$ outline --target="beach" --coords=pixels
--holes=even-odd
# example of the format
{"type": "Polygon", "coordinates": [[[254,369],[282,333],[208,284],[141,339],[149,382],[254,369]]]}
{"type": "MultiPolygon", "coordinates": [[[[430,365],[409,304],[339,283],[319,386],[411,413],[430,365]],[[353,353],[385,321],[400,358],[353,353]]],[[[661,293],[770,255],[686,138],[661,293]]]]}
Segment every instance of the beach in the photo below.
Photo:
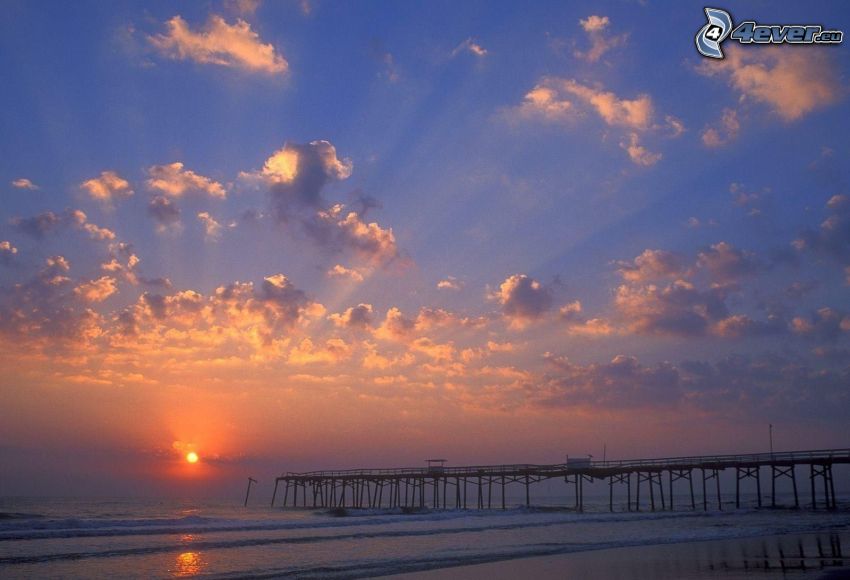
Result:
{"type": "Polygon", "coordinates": [[[245,508],[233,502],[121,499],[0,499],[0,577],[7,578],[219,578],[361,578],[395,576],[403,578],[613,578],[738,578],[784,574],[790,577],[837,578],[846,573],[846,553],[850,544],[850,504],[840,495],[838,511],[751,508],[707,511],[608,512],[604,497],[589,502],[584,514],[553,506],[511,507],[505,510],[427,510],[408,512],[395,509],[367,510],[274,509],[258,504],[245,508]]]}
{"type": "Polygon", "coordinates": [[[850,536],[847,531],[830,533],[776,535],[771,536],[605,549],[558,555],[526,558],[394,575],[398,580],[449,580],[472,579],[507,580],[522,577],[530,577],[539,580],[571,578],[592,578],[604,580],[675,579],[700,579],[719,578],[730,580],[766,577],[837,579],[850,577],[850,559],[848,555],[850,536]]]}

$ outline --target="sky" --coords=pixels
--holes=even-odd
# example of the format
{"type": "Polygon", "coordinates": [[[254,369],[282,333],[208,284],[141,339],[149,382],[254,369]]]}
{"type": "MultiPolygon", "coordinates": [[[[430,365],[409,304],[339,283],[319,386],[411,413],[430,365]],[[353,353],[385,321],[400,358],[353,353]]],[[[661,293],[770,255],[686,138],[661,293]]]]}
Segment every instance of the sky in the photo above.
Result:
{"type": "MultiPolygon", "coordinates": [[[[557,463],[568,454],[622,458],[767,451],[772,423],[776,450],[846,448],[850,397],[850,127],[847,46],[743,45],[726,41],[722,61],[699,56],[693,38],[706,21],[702,4],[687,2],[331,2],[327,0],[79,3],[11,1],[0,16],[0,403],[0,495],[212,495],[241,490],[248,474],[266,482],[286,470],[422,465],[427,457],[445,457],[450,464],[557,463]]],[[[734,19],[850,30],[850,8],[838,1],[726,3],[734,19]]]]}

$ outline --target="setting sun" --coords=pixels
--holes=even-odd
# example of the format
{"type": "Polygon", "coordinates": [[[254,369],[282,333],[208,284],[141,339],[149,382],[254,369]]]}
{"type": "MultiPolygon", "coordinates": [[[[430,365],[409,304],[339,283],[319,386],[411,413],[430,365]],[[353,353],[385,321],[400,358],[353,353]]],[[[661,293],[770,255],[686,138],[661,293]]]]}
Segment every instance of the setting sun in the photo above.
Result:
{"type": "Polygon", "coordinates": [[[186,454],[186,461],[193,464],[198,462],[199,458],[198,454],[196,452],[193,451],[186,454]]]}

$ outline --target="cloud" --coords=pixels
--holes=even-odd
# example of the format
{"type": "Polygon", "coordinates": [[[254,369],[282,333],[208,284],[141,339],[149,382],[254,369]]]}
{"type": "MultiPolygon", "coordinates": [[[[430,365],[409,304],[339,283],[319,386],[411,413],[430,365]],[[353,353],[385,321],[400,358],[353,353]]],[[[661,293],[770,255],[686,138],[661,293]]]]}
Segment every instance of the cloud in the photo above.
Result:
{"type": "Polygon", "coordinates": [[[205,231],[205,236],[211,240],[217,240],[220,236],[224,227],[207,212],[199,212],[197,215],[198,220],[203,224],[205,231]]]}
{"type": "Polygon", "coordinates": [[[646,249],[631,262],[621,261],[617,262],[618,272],[624,280],[631,282],[643,282],[667,278],[676,278],[686,275],[687,271],[684,258],[676,253],[664,250],[646,249]]]}
{"type": "Polygon", "coordinates": [[[159,230],[164,231],[170,227],[175,227],[179,226],[180,218],[180,211],[176,204],[163,195],[157,195],[152,198],[147,207],[147,212],[158,224],[159,230]]]}
{"type": "Polygon", "coordinates": [[[225,4],[229,10],[239,15],[248,16],[255,14],[261,3],[261,0],[226,0],[225,4]]]}
{"type": "Polygon", "coordinates": [[[828,307],[824,307],[819,309],[808,318],[800,317],[795,317],[791,323],[791,329],[796,334],[814,337],[821,341],[830,342],[834,342],[840,337],[850,333],[850,315],[828,307]]]}
{"type": "Polygon", "coordinates": [[[86,192],[92,198],[101,202],[110,203],[117,199],[126,198],[132,196],[134,192],[131,187],[128,181],[122,178],[115,171],[102,171],[99,177],[87,180],[80,184],[80,188],[86,192]]]}
{"type": "Polygon", "coordinates": [[[605,53],[612,49],[622,45],[626,42],[628,35],[610,36],[605,33],[611,23],[608,16],[591,15],[584,19],[579,20],[579,24],[586,33],[591,44],[590,48],[586,51],[582,51],[577,49],[573,53],[575,57],[592,63],[600,60],[605,53]]]}
{"type": "Polygon", "coordinates": [[[80,210],[67,209],[59,214],[49,211],[27,218],[15,217],[10,220],[11,224],[20,231],[37,239],[43,239],[46,234],[60,231],[67,228],[72,228],[84,231],[94,240],[114,240],[116,236],[110,229],[100,227],[88,221],[87,215],[80,210]]]}
{"type": "Polygon", "coordinates": [[[451,53],[451,58],[453,58],[462,52],[468,52],[478,57],[483,57],[487,55],[488,51],[480,45],[479,45],[471,36],[460,43],[451,53]]]}
{"type": "Polygon", "coordinates": [[[715,127],[706,126],[701,136],[702,142],[706,147],[715,148],[720,147],[736,139],[740,128],[740,123],[736,109],[724,108],[722,114],[719,125],[715,127]]]}
{"type": "Polygon", "coordinates": [[[71,281],[69,274],[71,267],[65,256],[58,255],[47,258],[43,267],[31,278],[4,289],[0,294],[0,333],[13,340],[16,345],[44,344],[49,341],[56,345],[85,348],[103,333],[100,316],[87,308],[78,308],[76,296],[70,289],[71,281]]]}
{"type": "Polygon", "coordinates": [[[546,407],[577,406],[590,406],[604,408],[668,407],[677,405],[683,397],[683,386],[680,372],[674,365],[665,362],[650,366],[644,365],[632,356],[617,355],[610,362],[581,365],[573,363],[565,357],[547,353],[544,357],[549,367],[540,386],[533,389],[532,394],[535,404],[546,407]]]}
{"type": "Polygon", "coordinates": [[[246,21],[239,19],[232,25],[227,23],[221,16],[212,14],[204,29],[198,32],[192,31],[185,20],[177,14],[166,22],[166,33],[148,37],[149,42],[165,56],[178,60],[191,60],[203,64],[212,64],[241,69],[246,71],[273,75],[284,75],[289,68],[287,60],[270,44],[264,44],[246,21]]]}
{"type": "Polygon", "coordinates": [[[112,295],[117,292],[117,282],[115,278],[108,276],[104,276],[81,284],[74,289],[74,293],[86,302],[102,302],[112,295]]]}
{"type": "Polygon", "coordinates": [[[452,276],[448,276],[437,283],[437,289],[452,290],[457,291],[462,289],[464,285],[463,282],[452,276]]]}
{"type": "Polygon", "coordinates": [[[384,320],[380,326],[375,330],[375,336],[385,340],[403,341],[411,337],[415,330],[415,321],[404,315],[400,309],[396,307],[391,307],[387,312],[384,320]]]}
{"type": "Polygon", "coordinates": [[[18,249],[8,241],[0,241],[0,264],[10,264],[14,256],[18,253],[18,249]]]}
{"type": "Polygon", "coordinates": [[[529,401],[536,406],[551,407],[609,409],[691,407],[726,417],[759,415],[791,417],[810,416],[823,420],[825,409],[832,409],[834,417],[844,417],[850,407],[847,385],[850,380],[850,371],[843,369],[836,372],[812,367],[784,355],[765,355],[758,357],[731,355],[712,362],[689,360],[677,364],[663,362],[648,366],[632,356],[618,355],[608,362],[583,365],[575,363],[565,357],[547,353],[544,358],[548,366],[543,376],[527,383],[524,389],[529,401]]]}
{"type": "Polygon", "coordinates": [[[354,307],[350,307],[341,313],[333,313],[327,317],[336,327],[343,328],[366,329],[371,327],[374,317],[374,312],[371,304],[361,303],[354,307]]]}
{"type": "Polygon", "coordinates": [[[188,192],[204,193],[212,197],[222,199],[226,198],[227,192],[221,184],[209,178],[184,169],[184,165],[178,161],[167,165],[153,166],[148,169],[149,178],[146,182],[147,187],[151,190],[173,197],[180,197],[188,192]]]}
{"type": "MultiPolygon", "coordinates": [[[[511,112],[521,118],[536,119],[554,123],[567,123],[576,121],[587,111],[598,116],[605,125],[624,130],[620,144],[635,164],[647,166],[657,163],[661,158],[661,154],[652,152],[640,143],[642,134],[663,128],[655,122],[655,111],[652,98],[647,94],[641,94],[632,99],[622,98],[598,85],[594,86],[583,84],[575,80],[555,77],[543,77],[533,89],[526,94],[523,102],[511,112]]],[[[664,121],[672,136],[679,136],[684,130],[684,125],[677,119],[668,115],[664,121]]]]}
{"type": "Polygon", "coordinates": [[[662,287],[654,284],[642,286],[621,285],[617,290],[615,296],[615,305],[619,313],[632,331],[638,334],[692,336],[704,335],[710,331],[712,324],[728,317],[728,312],[725,302],[728,292],[724,287],[716,287],[702,292],[692,284],[683,280],[677,280],[662,287]]]}
{"type": "Polygon", "coordinates": [[[338,159],[336,148],[328,141],[317,140],[306,144],[287,143],[268,158],[260,171],[240,173],[240,177],[245,180],[263,183],[269,188],[272,200],[272,207],[278,219],[285,220],[291,217],[293,212],[306,207],[316,209],[326,205],[321,192],[328,183],[347,179],[352,174],[353,164],[349,158],[338,159]]]}
{"type": "Polygon", "coordinates": [[[519,327],[542,317],[544,313],[550,309],[553,300],[551,291],[535,280],[524,274],[514,274],[503,281],[500,285],[498,290],[490,294],[490,298],[495,300],[501,305],[504,316],[510,320],[512,326],[519,327]]]}
{"type": "Polygon", "coordinates": [[[329,269],[326,273],[328,277],[335,278],[341,278],[348,279],[355,282],[362,282],[364,279],[363,273],[356,269],[348,268],[339,264],[337,264],[329,269]]]}
{"type": "Polygon", "coordinates": [[[708,76],[722,76],[727,78],[730,86],[740,94],[742,99],[755,101],[766,105],[782,119],[789,122],[797,120],[814,111],[832,104],[839,99],[841,91],[837,80],[838,76],[828,56],[829,49],[823,50],[815,47],[805,50],[796,50],[792,47],[765,47],[762,51],[730,46],[723,60],[704,59],[697,71],[708,76]]]}
{"type": "Polygon", "coordinates": [[[591,337],[606,336],[613,334],[617,331],[609,321],[599,318],[587,319],[582,312],[582,305],[579,299],[565,305],[560,308],[558,318],[565,326],[569,334],[591,337]]]}
{"type": "Polygon", "coordinates": [[[341,362],[350,358],[352,353],[352,347],[340,338],[333,338],[326,340],[324,345],[320,347],[315,346],[313,342],[310,338],[305,338],[295,347],[289,352],[288,361],[293,364],[310,364],[323,363],[328,364],[341,362]]]}
{"type": "Polygon", "coordinates": [[[35,184],[28,178],[19,178],[12,181],[11,184],[14,187],[20,189],[34,190],[38,190],[40,188],[35,184]]]}
{"type": "Polygon", "coordinates": [[[850,196],[843,194],[838,194],[831,197],[826,205],[828,214],[827,218],[821,223],[818,229],[807,229],[795,240],[794,245],[798,250],[805,250],[834,259],[845,266],[850,265],[850,196]]]}
{"type": "Polygon", "coordinates": [[[627,135],[627,139],[621,141],[620,146],[628,153],[629,157],[635,164],[645,166],[652,166],[662,159],[662,153],[653,153],[640,144],[639,136],[636,132],[632,132],[627,135]]]}
{"type": "Polygon", "coordinates": [[[700,252],[697,259],[697,265],[709,272],[713,280],[717,283],[724,284],[733,283],[745,276],[755,274],[761,267],[754,254],[740,250],[726,242],[719,242],[700,252]]]}

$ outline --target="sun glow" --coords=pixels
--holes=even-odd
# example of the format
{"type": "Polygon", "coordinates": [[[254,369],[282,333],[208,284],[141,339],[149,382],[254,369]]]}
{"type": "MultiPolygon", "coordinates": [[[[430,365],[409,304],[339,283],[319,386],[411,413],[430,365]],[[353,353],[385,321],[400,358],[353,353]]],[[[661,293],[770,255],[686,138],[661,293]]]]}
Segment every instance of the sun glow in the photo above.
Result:
{"type": "Polygon", "coordinates": [[[190,452],[186,454],[186,461],[192,464],[196,463],[199,461],[199,457],[197,453],[193,451],[190,451],[190,452]]]}

